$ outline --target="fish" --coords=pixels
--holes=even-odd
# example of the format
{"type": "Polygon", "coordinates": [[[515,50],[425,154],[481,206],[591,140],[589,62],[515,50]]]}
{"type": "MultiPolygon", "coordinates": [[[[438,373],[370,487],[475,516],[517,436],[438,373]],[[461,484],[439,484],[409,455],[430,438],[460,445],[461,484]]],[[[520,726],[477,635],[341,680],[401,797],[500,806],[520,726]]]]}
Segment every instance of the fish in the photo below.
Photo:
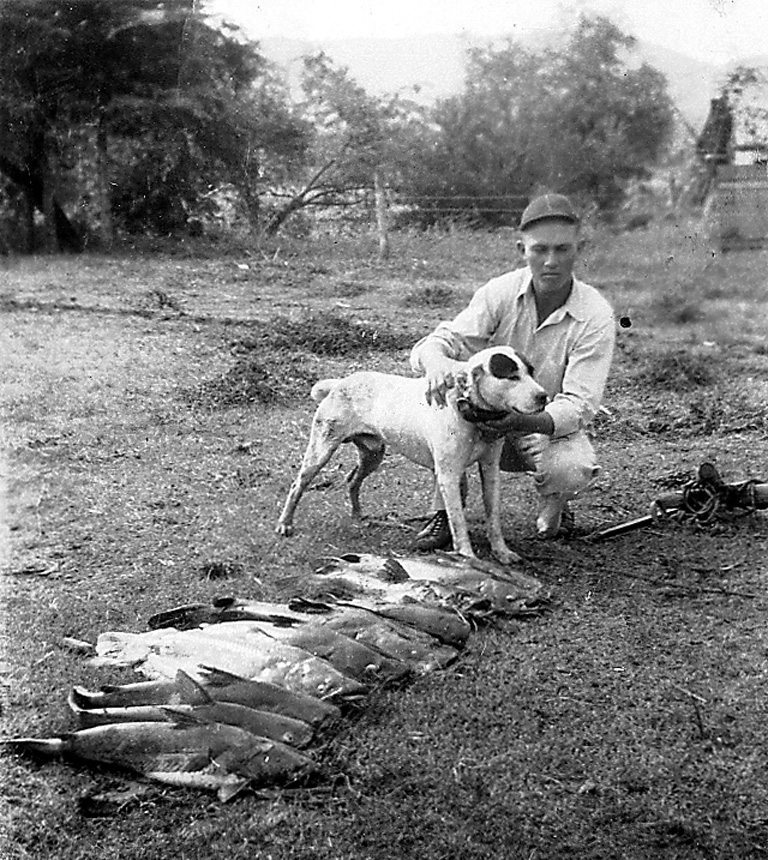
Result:
{"type": "Polygon", "coordinates": [[[64,756],[127,769],[164,784],[217,791],[221,801],[229,800],[246,787],[292,783],[306,779],[318,769],[310,758],[285,744],[254,735],[239,727],[177,715],[172,722],[145,721],[108,724],[81,729],[52,738],[19,738],[2,741],[3,746],[16,752],[44,756],[64,756]]]}
{"type": "Polygon", "coordinates": [[[154,614],[148,620],[148,626],[151,630],[170,626],[179,629],[190,629],[206,624],[237,620],[258,620],[281,624],[301,623],[302,617],[285,605],[242,599],[231,596],[216,597],[210,604],[194,603],[180,606],[154,614]]]}
{"type": "Polygon", "coordinates": [[[435,553],[426,558],[414,556],[382,556],[350,553],[330,560],[310,577],[310,583],[317,588],[323,584],[333,592],[334,582],[356,595],[369,595],[385,603],[417,602],[455,608],[481,619],[494,615],[520,617],[539,614],[551,600],[551,594],[539,580],[522,572],[484,560],[467,558],[449,553],[435,553]]]}
{"type": "Polygon", "coordinates": [[[324,626],[313,623],[305,615],[303,623],[286,627],[267,621],[244,621],[227,623],[241,625],[246,634],[250,626],[256,634],[265,634],[289,645],[295,646],[329,662],[342,673],[363,683],[397,681],[402,679],[410,673],[410,667],[401,661],[384,655],[381,651],[375,650],[351,637],[344,635],[324,626]]]}
{"type": "Polygon", "coordinates": [[[282,643],[262,632],[257,635],[252,633],[245,639],[238,622],[227,622],[180,632],[174,628],[164,628],[143,633],[123,633],[111,631],[98,636],[96,646],[98,656],[90,661],[98,665],[130,665],[149,678],[175,678],[179,668],[200,681],[200,667],[215,668],[251,679],[273,683],[291,690],[319,698],[346,701],[358,700],[368,694],[368,686],[341,673],[327,661],[319,658],[302,649],[282,643]]]}
{"type": "MultiPolygon", "coordinates": [[[[149,620],[149,628],[156,629],[165,621],[181,630],[200,625],[191,623],[192,619],[209,624],[233,620],[252,620],[262,622],[270,626],[263,628],[279,639],[302,647],[318,656],[323,656],[341,670],[346,671],[339,663],[314,649],[301,644],[304,635],[291,632],[301,625],[312,624],[306,613],[329,614],[339,599],[322,602],[293,598],[285,605],[255,602],[235,597],[214,598],[210,608],[200,604],[191,604],[155,614],[149,620]]],[[[460,648],[465,645],[472,628],[468,620],[456,609],[414,602],[384,604],[377,600],[355,600],[354,605],[362,606],[382,615],[433,635],[445,644],[460,648]]]]}
{"type": "Polygon", "coordinates": [[[416,629],[437,639],[444,644],[460,649],[464,647],[472,630],[472,624],[457,610],[428,605],[417,602],[410,602],[398,604],[382,604],[371,601],[367,602],[355,601],[345,604],[353,607],[364,608],[384,618],[396,621],[408,627],[416,629]]]}
{"type": "Polygon", "coordinates": [[[82,700],[73,689],[69,696],[68,704],[77,718],[81,729],[109,723],[171,721],[182,715],[210,722],[238,726],[252,734],[300,748],[308,746],[314,738],[315,731],[309,723],[283,715],[255,709],[241,704],[217,701],[189,676],[185,676],[186,683],[197,687],[204,702],[197,704],[138,705],[129,707],[84,708],[82,700]]]}
{"type": "Polygon", "coordinates": [[[79,686],[74,686],[71,697],[78,708],[89,710],[184,704],[195,705],[207,704],[206,696],[218,702],[231,703],[282,715],[308,724],[315,730],[329,727],[338,722],[342,712],[334,704],[269,683],[247,679],[219,669],[200,667],[198,684],[180,669],[174,680],[161,679],[122,685],[106,685],[98,691],[89,691],[79,686]]]}
{"type": "Polygon", "coordinates": [[[449,665],[457,659],[459,651],[416,629],[407,627],[391,619],[384,618],[367,609],[351,606],[339,606],[328,616],[316,616],[312,623],[330,628],[409,666],[414,673],[422,675],[449,665]]]}

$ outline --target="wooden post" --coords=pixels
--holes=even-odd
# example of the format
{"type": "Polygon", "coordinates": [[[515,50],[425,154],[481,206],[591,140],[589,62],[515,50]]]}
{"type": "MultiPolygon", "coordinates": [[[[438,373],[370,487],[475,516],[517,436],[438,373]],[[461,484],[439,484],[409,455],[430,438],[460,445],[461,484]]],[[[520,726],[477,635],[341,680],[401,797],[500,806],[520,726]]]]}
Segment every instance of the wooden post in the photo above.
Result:
{"type": "Polygon", "coordinates": [[[387,213],[386,190],[381,181],[380,175],[378,171],[374,171],[374,183],[375,205],[379,251],[379,259],[383,260],[389,258],[390,247],[388,234],[387,213]]]}

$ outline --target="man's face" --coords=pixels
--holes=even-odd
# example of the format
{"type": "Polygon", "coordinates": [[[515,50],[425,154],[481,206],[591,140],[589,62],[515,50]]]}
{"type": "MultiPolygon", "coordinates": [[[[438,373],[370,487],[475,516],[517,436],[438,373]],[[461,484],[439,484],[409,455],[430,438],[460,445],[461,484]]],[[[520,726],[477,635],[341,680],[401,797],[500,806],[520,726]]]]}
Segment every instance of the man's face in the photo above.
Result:
{"type": "Polygon", "coordinates": [[[570,283],[579,248],[578,226],[565,221],[545,220],[531,225],[525,230],[518,244],[518,248],[532,272],[534,285],[540,294],[554,295],[562,290],[570,283]]]}

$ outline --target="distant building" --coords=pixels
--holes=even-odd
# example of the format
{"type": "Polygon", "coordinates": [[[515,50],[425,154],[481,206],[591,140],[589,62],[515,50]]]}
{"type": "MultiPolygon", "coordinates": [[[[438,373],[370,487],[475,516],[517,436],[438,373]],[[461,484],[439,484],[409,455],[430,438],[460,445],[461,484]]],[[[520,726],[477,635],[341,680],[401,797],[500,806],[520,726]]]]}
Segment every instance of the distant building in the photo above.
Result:
{"type": "Polygon", "coordinates": [[[739,100],[737,108],[734,113],[734,122],[732,132],[733,163],[737,165],[748,165],[768,162],[768,82],[759,82],[745,88],[739,100]]]}
{"type": "Polygon", "coordinates": [[[697,143],[697,152],[701,167],[700,178],[693,202],[706,203],[705,213],[712,237],[723,251],[768,247],[768,79],[763,75],[758,75],[738,90],[737,97],[729,101],[726,95],[712,100],[710,113],[697,143]]]}

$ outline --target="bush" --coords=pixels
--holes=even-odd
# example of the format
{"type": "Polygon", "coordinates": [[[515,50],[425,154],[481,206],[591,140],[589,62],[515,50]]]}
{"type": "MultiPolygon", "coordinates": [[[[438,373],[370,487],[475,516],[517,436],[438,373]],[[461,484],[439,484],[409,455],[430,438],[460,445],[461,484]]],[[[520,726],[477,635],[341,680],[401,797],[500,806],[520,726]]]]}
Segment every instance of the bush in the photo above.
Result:
{"type": "Polygon", "coordinates": [[[438,307],[450,304],[454,297],[454,293],[450,288],[443,285],[432,286],[428,285],[412,291],[405,296],[402,301],[403,305],[410,307],[438,307]]]}
{"type": "Polygon", "coordinates": [[[234,348],[247,351],[254,350],[266,355],[275,350],[294,351],[298,349],[324,356],[344,356],[366,354],[370,352],[387,352],[410,348],[420,336],[407,331],[396,331],[389,323],[370,320],[354,320],[333,312],[321,312],[307,315],[302,319],[297,320],[286,317],[278,317],[266,324],[259,322],[252,326],[255,330],[251,336],[235,341],[234,348]]]}
{"type": "Polygon", "coordinates": [[[716,379],[711,358],[707,356],[698,356],[684,350],[674,350],[668,352],[649,356],[637,374],[637,380],[648,386],[673,391],[683,388],[712,386],[716,379]]]}

